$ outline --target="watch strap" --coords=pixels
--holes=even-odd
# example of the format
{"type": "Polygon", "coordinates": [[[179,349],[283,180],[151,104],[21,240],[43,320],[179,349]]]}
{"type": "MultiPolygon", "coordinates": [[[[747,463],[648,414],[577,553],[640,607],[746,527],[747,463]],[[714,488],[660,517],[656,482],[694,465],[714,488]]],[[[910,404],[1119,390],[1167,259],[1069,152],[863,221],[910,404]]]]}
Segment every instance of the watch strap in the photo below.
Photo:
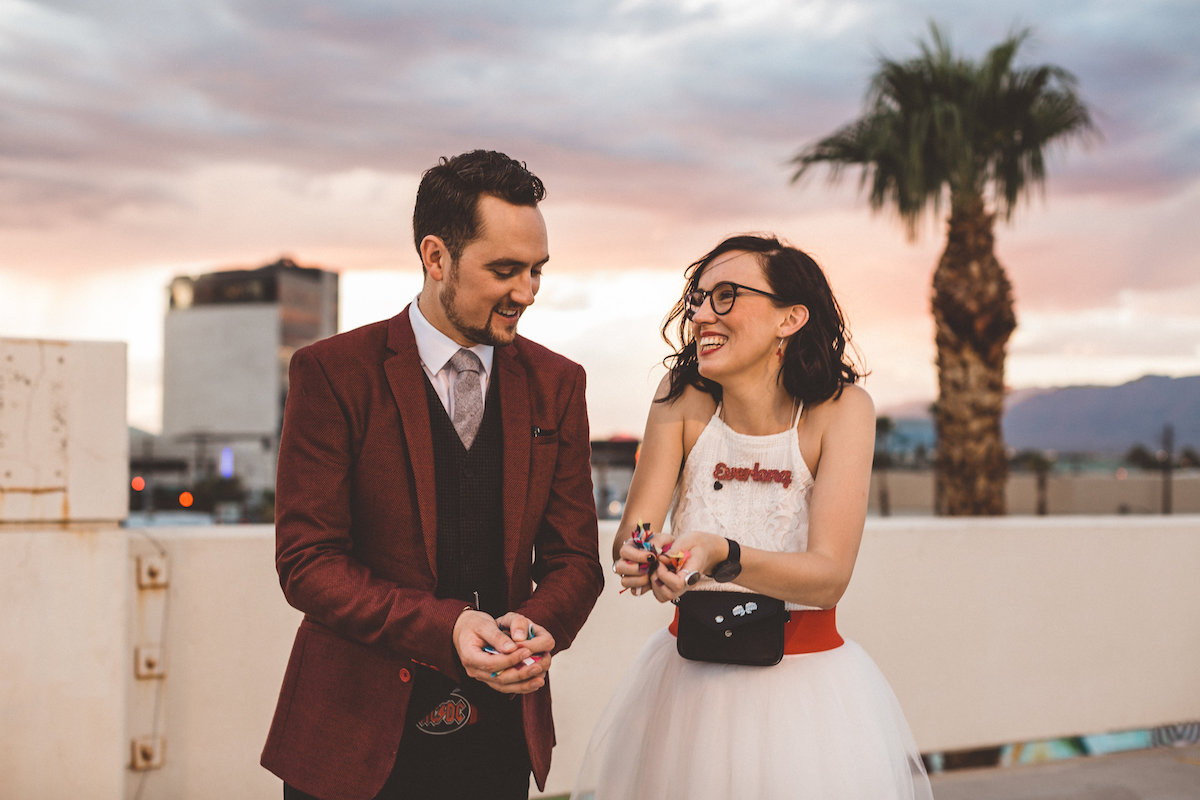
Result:
{"type": "Polygon", "coordinates": [[[712,572],[713,579],[719,582],[729,582],[735,579],[741,573],[741,565],[740,561],[741,549],[739,543],[727,537],[728,553],[726,558],[715,566],[712,572]]]}

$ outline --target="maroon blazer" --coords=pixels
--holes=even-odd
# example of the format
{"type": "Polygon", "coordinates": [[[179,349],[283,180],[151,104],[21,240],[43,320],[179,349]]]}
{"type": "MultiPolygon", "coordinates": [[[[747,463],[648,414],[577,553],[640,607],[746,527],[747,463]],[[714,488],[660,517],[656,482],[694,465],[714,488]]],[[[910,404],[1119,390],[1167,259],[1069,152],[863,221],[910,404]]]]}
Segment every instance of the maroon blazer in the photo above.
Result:
{"type": "MultiPolygon", "coordinates": [[[[451,642],[451,631],[464,606],[462,600],[436,598],[436,493],[432,436],[423,374],[407,308],[396,317],[326,339],[297,351],[293,357],[279,454],[276,505],[277,567],[286,600],[303,613],[261,764],[294,787],[327,800],[369,800],[382,788],[397,755],[416,664],[428,666],[461,682],[467,679],[451,642]]],[[[603,588],[591,475],[584,370],[577,364],[519,336],[513,344],[496,348],[494,366],[502,412],[504,561],[509,607],[550,630],[560,651],[570,645],[603,588]]],[[[544,789],[554,739],[549,684],[521,700],[529,757],[538,786],[544,789]]]]}

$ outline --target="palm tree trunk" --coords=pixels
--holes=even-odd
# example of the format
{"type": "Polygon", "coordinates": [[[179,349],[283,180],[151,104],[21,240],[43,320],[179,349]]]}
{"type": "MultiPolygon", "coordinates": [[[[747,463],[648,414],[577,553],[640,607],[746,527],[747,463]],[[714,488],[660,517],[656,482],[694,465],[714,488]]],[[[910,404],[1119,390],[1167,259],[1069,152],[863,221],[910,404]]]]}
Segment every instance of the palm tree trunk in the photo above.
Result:
{"type": "Polygon", "coordinates": [[[936,513],[950,515],[1004,515],[1007,462],[1001,429],[1004,398],[1004,363],[1007,342],[1016,325],[1010,282],[994,254],[993,214],[987,211],[981,196],[953,197],[947,244],[934,275],[932,304],[937,350],[939,396],[935,416],[937,441],[935,497],[939,498],[936,513]]]}

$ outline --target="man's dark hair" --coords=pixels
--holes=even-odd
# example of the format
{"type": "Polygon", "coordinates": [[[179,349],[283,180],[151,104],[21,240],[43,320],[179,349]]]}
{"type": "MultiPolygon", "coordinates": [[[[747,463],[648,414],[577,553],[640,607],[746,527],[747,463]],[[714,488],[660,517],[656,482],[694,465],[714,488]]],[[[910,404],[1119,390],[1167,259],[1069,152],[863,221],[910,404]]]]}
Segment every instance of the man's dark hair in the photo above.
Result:
{"type": "Polygon", "coordinates": [[[527,169],[525,164],[496,151],[476,150],[450,158],[442,157],[438,164],[424,172],[418,189],[413,216],[414,241],[419,253],[421,242],[426,236],[433,235],[442,239],[452,259],[457,260],[466,246],[479,235],[477,208],[479,195],[488,194],[514,205],[535,206],[545,197],[545,189],[541,180],[527,169]]]}

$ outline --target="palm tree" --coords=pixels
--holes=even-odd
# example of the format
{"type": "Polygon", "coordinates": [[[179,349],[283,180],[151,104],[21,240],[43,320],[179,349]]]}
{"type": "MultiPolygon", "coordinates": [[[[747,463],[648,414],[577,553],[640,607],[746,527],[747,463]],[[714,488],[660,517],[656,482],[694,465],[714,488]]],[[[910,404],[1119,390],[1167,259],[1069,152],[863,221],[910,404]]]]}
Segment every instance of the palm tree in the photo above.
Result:
{"type": "Polygon", "coordinates": [[[829,164],[831,180],[836,180],[845,166],[862,166],[861,185],[868,188],[871,209],[896,208],[911,240],[925,211],[937,214],[949,198],[947,244],[934,273],[932,307],[935,322],[939,389],[935,418],[938,446],[935,464],[939,513],[958,515],[1004,514],[1007,461],[1001,432],[1006,344],[1016,325],[1010,281],[994,253],[993,224],[998,211],[1009,220],[1017,202],[1045,184],[1044,154],[1051,142],[1089,136],[1095,131],[1088,108],[1076,93],[1076,81],[1069,72],[1051,65],[1015,69],[1013,59],[1030,31],[1017,32],[993,48],[978,63],[956,56],[938,26],[930,24],[931,42],[920,42],[921,55],[905,62],[882,58],[871,84],[864,115],[795,155],[793,183],[816,164],[829,164]]]}
{"type": "Polygon", "coordinates": [[[1016,454],[1013,459],[1014,466],[1034,473],[1035,477],[1036,502],[1035,511],[1036,515],[1048,515],[1048,476],[1053,469],[1055,463],[1053,455],[1045,451],[1034,449],[1026,449],[1016,454]]]}
{"type": "Polygon", "coordinates": [[[888,416],[878,416],[876,420],[876,435],[875,439],[876,447],[873,460],[873,473],[879,476],[879,511],[881,516],[885,517],[890,516],[890,494],[887,483],[887,470],[891,467],[890,438],[896,427],[893,419],[888,416]]]}

